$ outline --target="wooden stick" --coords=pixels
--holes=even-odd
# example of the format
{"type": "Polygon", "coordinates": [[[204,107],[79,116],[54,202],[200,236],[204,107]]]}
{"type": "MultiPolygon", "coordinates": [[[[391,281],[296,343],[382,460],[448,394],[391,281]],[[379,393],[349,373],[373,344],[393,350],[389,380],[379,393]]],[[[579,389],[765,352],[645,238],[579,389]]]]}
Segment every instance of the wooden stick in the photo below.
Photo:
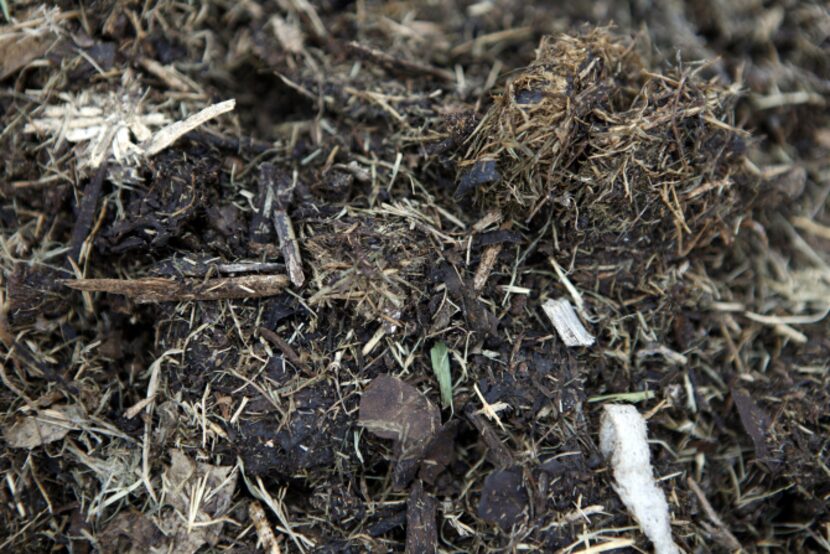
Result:
{"type": "Polygon", "coordinates": [[[85,279],[63,280],[63,284],[76,290],[94,292],[103,292],[126,295],[139,303],[147,303],[176,301],[237,299],[273,296],[283,291],[290,281],[286,275],[250,275],[238,277],[201,280],[179,280],[155,277],[134,279],[85,279]]]}
{"type": "Polygon", "coordinates": [[[428,75],[451,83],[455,81],[455,73],[418,62],[398,58],[380,50],[365,46],[357,42],[353,41],[345,45],[347,50],[361,58],[376,64],[394,73],[415,74],[419,74],[428,75]]]}
{"type": "Polygon", "coordinates": [[[266,190],[274,191],[274,205],[272,215],[273,224],[278,237],[280,250],[283,255],[289,276],[293,285],[299,288],[304,284],[305,278],[302,267],[302,259],[291,219],[288,213],[288,207],[291,201],[294,188],[284,174],[279,173],[276,167],[270,163],[263,163],[260,167],[260,181],[266,186],[266,190]]]}

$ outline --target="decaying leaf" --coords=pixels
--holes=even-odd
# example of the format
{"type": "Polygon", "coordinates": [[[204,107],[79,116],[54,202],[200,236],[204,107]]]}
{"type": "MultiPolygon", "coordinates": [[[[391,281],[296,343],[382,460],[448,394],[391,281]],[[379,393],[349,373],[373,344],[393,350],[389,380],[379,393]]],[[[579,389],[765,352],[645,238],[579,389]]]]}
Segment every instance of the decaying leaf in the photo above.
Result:
{"type": "Polygon", "coordinates": [[[38,415],[24,417],[3,431],[4,438],[13,448],[24,448],[31,449],[41,445],[61,440],[71,431],[80,429],[83,418],[83,412],[76,406],[55,406],[49,409],[41,410],[38,415]]]}
{"type": "Polygon", "coordinates": [[[363,393],[360,404],[359,423],[380,438],[395,440],[400,451],[405,452],[425,443],[434,435],[440,425],[440,414],[438,408],[425,397],[414,387],[393,376],[382,375],[375,378],[363,393]]]}
{"type": "Polygon", "coordinates": [[[0,26],[0,80],[7,78],[33,61],[47,53],[57,41],[58,37],[60,11],[57,7],[47,11],[45,7],[35,10],[26,20],[10,25],[0,26]]]}
{"type": "Polygon", "coordinates": [[[767,461],[769,457],[769,450],[766,442],[768,430],[770,425],[769,417],[763,409],[759,407],[746,390],[732,386],[731,393],[742,424],[745,430],[752,440],[755,451],[756,457],[759,460],[767,461]]]}
{"type": "Polygon", "coordinates": [[[152,547],[162,544],[164,536],[150,518],[137,510],[132,509],[121,512],[107,524],[98,536],[98,543],[103,554],[142,554],[150,551],[152,547]]]}
{"type": "Polygon", "coordinates": [[[165,491],[165,503],[174,510],[162,515],[159,524],[160,529],[171,539],[170,545],[171,551],[192,554],[206,544],[215,545],[220,538],[224,522],[223,518],[230,506],[238,475],[233,466],[218,466],[195,462],[180,450],[170,450],[171,462],[163,476],[165,491]]]}

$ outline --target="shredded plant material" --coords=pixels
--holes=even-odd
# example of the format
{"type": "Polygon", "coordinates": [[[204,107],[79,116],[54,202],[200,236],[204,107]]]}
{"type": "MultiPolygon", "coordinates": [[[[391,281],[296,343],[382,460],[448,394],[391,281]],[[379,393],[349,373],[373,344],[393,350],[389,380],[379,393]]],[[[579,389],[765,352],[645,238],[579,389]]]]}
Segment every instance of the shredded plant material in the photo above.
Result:
{"type": "Polygon", "coordinates": [[[266,552],[273,553],[682,551],[813,552],[830,549],[830,161],[830,13],[817,0],[550,3],[499,0],[459,3],[326,0],[42,3],[5,1],[0,34],[0,552],[266,552]]]}

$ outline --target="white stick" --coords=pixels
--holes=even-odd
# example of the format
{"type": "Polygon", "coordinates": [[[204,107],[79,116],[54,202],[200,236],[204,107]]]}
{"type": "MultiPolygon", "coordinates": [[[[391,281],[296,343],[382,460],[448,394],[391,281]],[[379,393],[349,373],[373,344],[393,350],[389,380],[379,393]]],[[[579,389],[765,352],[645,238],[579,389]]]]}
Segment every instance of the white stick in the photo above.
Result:
{"type": "Polygon", "coordinates": [[[201,110],[183,121],[178,121],[163,128],[157,132],[145,143],[141,145],[145,155],[152,156],[165,149],[182,136],[200,126],[209,120],[214,118],[222,114],[233,110],[235,106],[235,99],[225,101],[215,104],[201,110]]]}
{"type": "Polygon", "coordinates": [[[585,328],[578,317],[569,301],[565,297],[557,300],[549,299],[542,306],[543,310],[553,324],[558,334],[566,346],[590,346],[594,344],[594,338],[585,328]]]}

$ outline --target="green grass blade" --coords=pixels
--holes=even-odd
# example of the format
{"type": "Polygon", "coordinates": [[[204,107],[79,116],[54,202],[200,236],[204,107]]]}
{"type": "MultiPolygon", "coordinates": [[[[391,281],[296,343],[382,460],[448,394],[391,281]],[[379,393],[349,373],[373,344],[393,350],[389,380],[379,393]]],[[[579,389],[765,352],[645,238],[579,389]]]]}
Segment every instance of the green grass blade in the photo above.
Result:
{"type": "Polygon", "coordinates": [[[433,370],[438,381],[443,408],[452,407],[452,384],[450,370],[450,365],[449,352],[445,343],[440,341],[435,344],[431,350],[431,361],[433,370]]]}

